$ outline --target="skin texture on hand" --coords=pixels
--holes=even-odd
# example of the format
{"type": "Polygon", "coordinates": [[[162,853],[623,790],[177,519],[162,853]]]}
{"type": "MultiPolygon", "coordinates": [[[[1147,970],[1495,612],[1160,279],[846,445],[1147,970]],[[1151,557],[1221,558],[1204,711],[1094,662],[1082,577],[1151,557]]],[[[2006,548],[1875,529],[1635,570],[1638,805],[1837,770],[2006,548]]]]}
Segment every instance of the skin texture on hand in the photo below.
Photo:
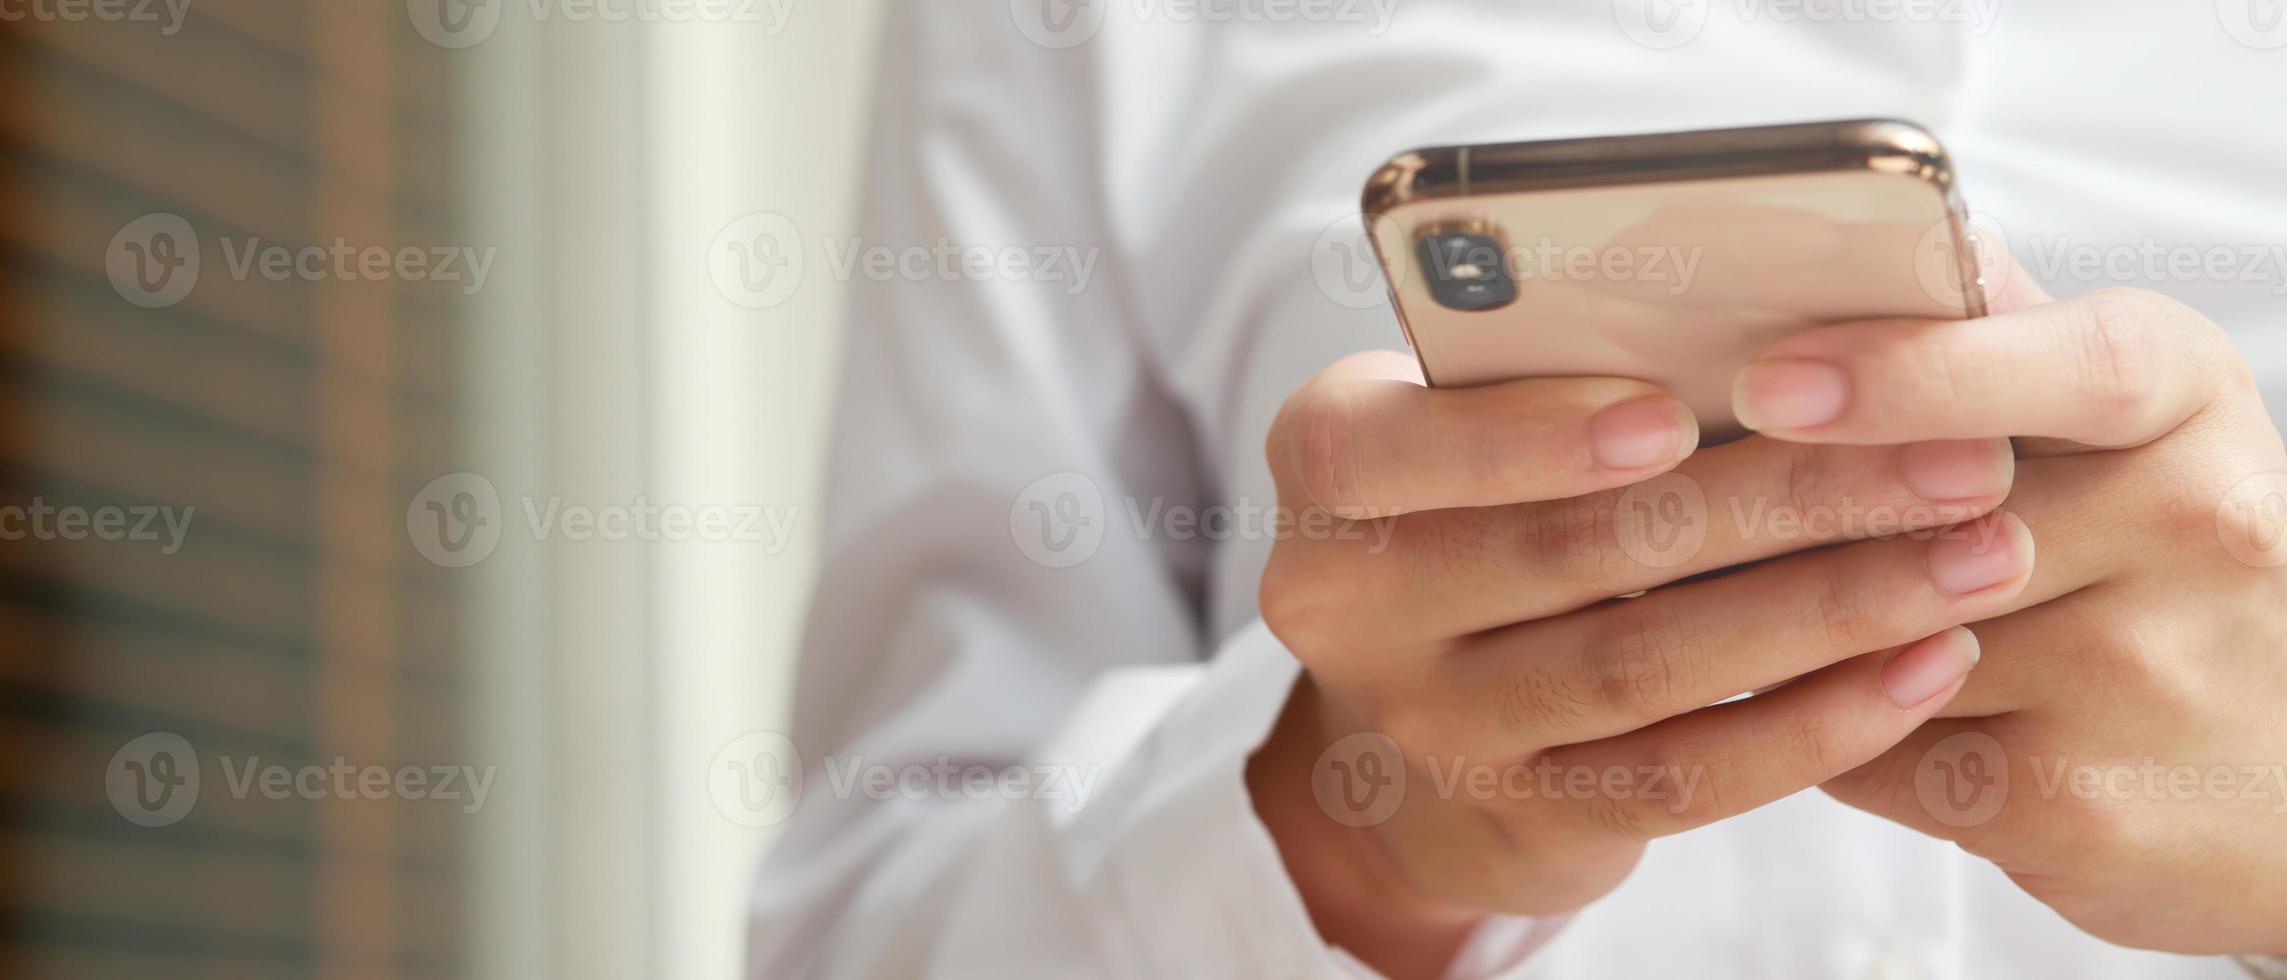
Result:
{"type": "Polygon", "coordinates": [[[1262,583],[1264,618],[1307,668],[1284,716],[1249,768],[1250,789],[1323,934],[1393,976],[1437,975],[1484,913],[1559,914],[1592,902],[1623,880],[1649,839],[1734,815],[1809,786],[1993,860],[2028,892],[2095,936],[2126,945],[2191,953],[2287,953],[2287,513],[2287,451],[2222,331],[2180,303],[2134,290],[2054,302],[2019,275],[1982,321],[1847,323],[1782,340],[1740,374],[1734,409],[1759,434],[1695,452],[1689,421],[1662,392],[1620,379],[1531,380],[1458,391],[1428,391],[1403,356],[1375,352],[1341,361],[1291,397],[1266,447],[1285,504],[1298,512],[1389,523],[1385,535],[1281,537],[1262,583]],[[1404,801],[1358,817],[1350,793],[1403,767],[1404,801]],[[1691,773],[1662,787],[1565,779],[1620,772],[1691,773]]]}
{"type": "Polygon", "coordinates": [[[2017,518],[1993,512],[2010,488],[2016,462],[2004,438],[1945,440],[1898,446],[1810,446],[1757,436],[1694,452],[1696,428],[1676,401],[1649,385],[1620,379],[1536,379],[1453,391],[1424,388],[1410,358],[1379,351],[1342,360],[1290,397],[1266,445],[1283,504],[1292,514],[1386,523],[1369,534],[1307,533],[1321,523],[1298,517],[1276,543],[1261,589],[1264,619],[1307,669],[1270,739],[1249,764],[1249,788],[1322,934],[1392,976],[1437,975],[1471,925],[1490,912],[1561,915],[1603,896],[1632,870],[1649,840],[1735,815],[1834,778],[1887,752],[1949,703],[1980,656],[1975,637],[1955,626],[2004,610],[2034,574],[2033,541],[2017,518]],[[1663,481],[1679,482],[1735,519],[1702,520],[1688,547],[1672,539],[1663,481]],[[1356,806],[1403,770],[1403,797],[1356,806]],[[1849,516],[1845,520],[1776,520],[1775,514],[1849,516]]]}
{"type": "Polygon", "coordinates": [[[1849,324],[1804,333],[1773,346],[1740,375],[1736,407],[1755,429],[1777,439],[1834,445],[2016,435],[2022,458],[2007,506],[2040,540],[2041,560],[2028,588],[1975,629],[1986,652],[1982,667],[1937,719],[1879,758],[1825,785],[1836,798],[1950,841],[1996,863],[2027,891],[2091,934],[2125,945],[2190,953],[2276,953],[2287,949],[2287,613],[2287,455],[2245,367],[2219,328],[2182,304],[2146,291],[2112,290],[2061,302],[2021,291],[2009,307],[1982,322],[1849,324]]]}

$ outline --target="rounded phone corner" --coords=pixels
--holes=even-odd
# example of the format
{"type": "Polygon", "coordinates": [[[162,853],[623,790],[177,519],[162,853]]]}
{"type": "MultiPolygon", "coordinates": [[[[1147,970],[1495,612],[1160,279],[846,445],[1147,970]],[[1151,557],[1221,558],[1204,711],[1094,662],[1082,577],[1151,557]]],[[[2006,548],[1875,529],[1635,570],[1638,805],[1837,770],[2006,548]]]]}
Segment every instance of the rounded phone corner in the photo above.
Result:
{"type": "Polygon", "coordinates": [[[1441,169],[1449,169],[1446,159],[1451,156],[1451,150],[1429,149],[1413,149],[1395,155],[1375,170],[1364,183],[1360,198],[1360,214],[1369,220],[1383,216],[1402,205],[1420,199],[1439,182],[1429,175],[1441,169]]]}
{"type": "Polygon", "coordinates": [[[1838,135],[1842,142],[1855,150],[1866,167],[1874,172],[1916,179],[1931,184],[1943,192],[1951,192],[1954,184],[1954,169],[1943,144],[1926,128],[1909,121],[1893,119],[1872,119],[1858,122],[1842,129],[1838,135]]]}
{"type": "Polygon", "coordinates": [[[1393,157],[1375,170],[1364,183],[1360,199],[1360,213],[1367,218],[1379,217],[1398,205],[1412,199],[1415,178],[1426,168],[1426,159],[1420,150],[1410,150],[1393,157]]]}

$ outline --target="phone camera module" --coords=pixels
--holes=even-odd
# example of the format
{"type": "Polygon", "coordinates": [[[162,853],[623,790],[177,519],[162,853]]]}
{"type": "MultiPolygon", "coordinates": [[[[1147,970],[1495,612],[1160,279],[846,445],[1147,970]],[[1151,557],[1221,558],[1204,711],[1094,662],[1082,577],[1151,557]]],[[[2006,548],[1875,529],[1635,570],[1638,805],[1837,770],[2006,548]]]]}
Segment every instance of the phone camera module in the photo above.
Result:
{"type": "Polygon", "coordinates": [[[1448,232],[1424,237],[1418,245],[1420,258],[1432,296],[1441,305],[1451,309],[1472,312],[1498,308],[1513,302],[1517,295],[1516,285],[1509,272],[1499,243],[1487,236],[1461,232],[1448,232]]]}

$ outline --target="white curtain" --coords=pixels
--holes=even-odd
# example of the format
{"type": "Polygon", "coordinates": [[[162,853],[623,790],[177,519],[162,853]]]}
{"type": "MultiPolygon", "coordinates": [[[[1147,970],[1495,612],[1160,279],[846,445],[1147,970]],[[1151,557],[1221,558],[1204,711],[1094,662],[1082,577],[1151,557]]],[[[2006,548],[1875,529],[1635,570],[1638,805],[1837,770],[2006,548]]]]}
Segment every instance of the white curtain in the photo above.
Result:
{"type": "Polygon", "coordinates": [[[495,787],[467,836],[470,972],[481,978],[729,977],[740,973],[748,879],[770,832],[728,819],[709,798],[707,772],[719,749],[746,733],[784,730],[788,672],[811,567],[825,414],[843,286],[814,261],[790,296],[741,294],[718,284],[713,255],[737,221],[785,220],[812,252],[853,225],[879,2],[728,5],[764,11],[760,23],[581,21],[571,5],[509,4],[482,42],[455,51],[467,237],[498,247],[497,269],[462,327],[466,467],[498,488],[505,532],[493,553],[458,576],[472,665],[462,720],[473,756],[500,767],[495,787]],[[792,531],[790,540],[579,540],[531,531],[528,508],[626,506],[763,511],[792,531]]]}

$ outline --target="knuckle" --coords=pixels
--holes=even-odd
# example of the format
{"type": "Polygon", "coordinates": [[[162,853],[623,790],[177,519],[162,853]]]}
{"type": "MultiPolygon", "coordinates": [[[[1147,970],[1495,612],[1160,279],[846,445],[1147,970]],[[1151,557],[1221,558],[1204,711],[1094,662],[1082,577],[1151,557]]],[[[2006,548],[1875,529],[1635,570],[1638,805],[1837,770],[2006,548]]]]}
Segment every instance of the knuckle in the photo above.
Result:
{"type": "Polygon", "coordinates": [[[1778,491],[1781,495],[1780,502],[1798,514],[1809,514],[1824,506],[1834,491],[1833,480],[1823,463],[1827,455],[1818,445],[1809,443],[1786,443],[1780,464],[1783,468],[1778,491]]]}
{"type": "Polygon", "coordinates": [[[2175,643],[2154,641],[2170,632],[2172,625],[2150,614],[2122,614],[2105,609],[2101,604],[2089,603],[2071,610],[2087,627],[2080,631],[2086,645],[2077,648],[2074,669],[2086,674],[2092,690],[2137,690],[2141,704],[2156,712],[2183,711],[2196,714],[2209,695],[2199,672],[2187,671],[2175,643]]]}
{"type": "Polygon", "coordinates": [[[1651,816],[1644,801],[1621,795],[1594,793],[1589,796],[1587,803],[1589,814],[1597,827],[1608,834],[1632,841],[1643,841],[1655,836],[1651,822],[1651,816]]]}
{"type": "Polygon", "coordinates": [[[1687,708],[1683,696],[1692,686],[1692,661],[1696,644],[1688,627],[1675,617],[1649,609],[1639,611],[1623,604],[1609,617],[1610,621],[1584,648],[1587,674],[1592,680],[1596,705],[1625,719],[1645,722],[1665,718],[1687,708]]]}
{"type": "Polygon", "coordinates": [[[2110,621],[2109,617],[2097,617],[2088,611],[2076,609],[2085,624],[2092,628],[2082,635],[2081,658],[2088,668],[2101,674],[2120,671],[2140,671],[2146,657],[2141,644],[2115,631],[2113,627],[2120,624],[2110,621]]]}
{"type": "Polygon", "coordinates": [[[1511,671],[1503,680],[1499,699],[1500,723],[1510,731],[1533,733],[1560,730],[1585,718],[1589,704],[1579,691],[1554,672],[1533,667],[1524,667],[1511,671]]]}
{"type": "Polygon", "coordinates": [[[2103,798],[2084,800],[2066,794],[2046,805],[2056,809],[2051,818],[2056,828],[2056,841],[2066,852],[2093,857],[2126,853],[2132,850],[2142,814],[2131,801],[2103,798]]]}
{"type": "Polygon", "coordinates": [[[1432,709],[1418,702],[1382,703],[1377,698],[1373,716],[1368,720],[1371,730],[1378,731],[1394,743],[1404,758],[1414,760],[1450,753],[1455,749],[1450,713],[1432,709]]]}
{"type": "Polygon", "coordinates": [[[1604,492],[1535,506],[1532,519],[1523,523],[1522,551],[1533,572],[1567,582],[1596,583],[1613,579],[1615,570],[1625,559],[1618,529],[1620,518],[1618,493],[1604,492]]]}
{"type": "MultiPolygon", "coordinates": [[[[2043,670],[2069,670],[2076,683],[2097,691],[2136,691],[2143,706],[2157,712],[2166,707],[2174,690],[2181,685],[2182,664],[2174,657],[2146,649],[2153,634],[2152,624],[2138,622],[2136,617],[2111,615],[2104,609],[2105,603],[2081,602],[2058,603],[2055,611],[2076,639],[2069,654],[2041,664],[2043,670]]],[[[2008,643],[2009,638],[1996,636],[1998,643],[2008,643]]]]}
{"type": "Polygon", "coordinates": [[[2086,395],[2102,407],[2136,418],[2153,411],[2165,380],[2164,345],[2153,325],[2166,315],[2160,305],[2168,301],[2141,290],[2113,289],[2093,294],[2080,306],[2068,325],[2086,395]]]}
{"type": "Polygon", "coordinates": [[[1915,770],[1919,760],[1918,753],[1899,751],[1895,747],[1870,760],[1833,775],[1819,784],[1821,788],[1838,799],[1877,813],[1906,810],[1916,805],[1915,770]]]}
{"type": "Polygon", "coordinates": [[[1671,784],[1668,799],[1652,801],[1683,826],[1697,826],[1713,822],[1733,813],[1724,783],[1731,775],[1741,772],[1735,748],[1722,740],[1694,739],[1668,745],[1647,768],[1655,768],[1673,783],[1681,782],[1695,788],[1687,795],[1675,791],[1671,784]]]}
{"type": "Polygon", "coordinates": [[[1426,581],[1436,583],[1472,580],[1513,573],[1499,553],[1507,532],[1505,514],[1500,508],[1458,508],[1410,517],[1400,522],[1399,533],[1410,536],[1411,553],[1417,564],[1419,575],[1426,581]]]}
{"type": "Polygon", "coordinates": [[[1917,394],[1928,402],[1941,405],[1959,403],[1965,390],[1972,387],[1979,373],[1979,365],[1975,354],[1961,343],[1940,343],[1927,346],[1912,358],[1913,375],[1918,382],[1917,394]]]}
{"type": "Polygon", "coordinates": [[[1830,650],[1857,653],[1880,647],[1876,634],[1881,632],[1881,607],[1871,594],[1868,576],[1839,561],[1829,561],[1815,572],[1815,581],[1808,594],[1814,606],[1813,613],[1830,650]]]}
{"type": "Polygon", "coordinates": [[[1323,561],[1307,560],[1288,549],[1275,549],[1262,576],[1258,592],[1259,613],[1270,631],[1308,667],[1315,667],[1313,658],[1324,653],[1343,632],[1342,619],[1345,604],[1323,561]]]}
{"type": "Polygon", "coordinates": [[[1355,444],[1358,433],[1357,415],[1350,400],[1328,392],[1307,394],[1291,404],[1283,438],[1299,488],[1306,498],[1319,506],[1338,511],[1346,511],[1363,500],[1362,476],[1355,444]]]}
{"type": "Polygon", "coordinates": [[[2185,474],[2163,483],[2153,506],[2155,523],[2173,540],[2197,541],[2207,534],[2218,535],[2221,540],[2259,540],[2267,522],[2262,511],[2251,508],[2231,506],[2225,490],[2214,486],[2215,480],[2203,474],[2185,474]]]}
{"type": "Polygon", "coordinates": [[[1822,781],[1847,769],[1849,760],[1848,731],[1842,719],[1816,710],[1793,713],[1780,729],[1775,755],[1790,771],[1805,774],[1804,783],[1822,781]]]}
{"type": "Polygon", "coordinates": [[[2275,552],[2261,544],[2275,540],[2283,510],[2287,510],[2287,503],[2268,487],[2257,484],[2254,489],[2211,490],[2204,493],[2179,493],[2174,496],[2164,527],[2172,540],[2198,541],[2204,533],[2213,533],[2224,543],[2244,542],[2254,551],[2236,554],[2226,551],[2228,569],[2245,572],[2265,571],[2260,566],[2267,562],[2251,562],[2247,559],[2275,552]]]}

